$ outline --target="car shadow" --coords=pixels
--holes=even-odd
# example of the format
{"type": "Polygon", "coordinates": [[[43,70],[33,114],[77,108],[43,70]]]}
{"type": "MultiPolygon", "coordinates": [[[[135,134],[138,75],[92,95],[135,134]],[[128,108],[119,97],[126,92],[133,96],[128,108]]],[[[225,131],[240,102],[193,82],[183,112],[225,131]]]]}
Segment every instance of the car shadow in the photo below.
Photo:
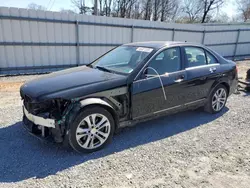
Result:
{"type": "Polygon", "coordinates": [[[250,96],[250,92],[248,91],[244,91],[243,93],[243,97],[247,97],[250,96]]]}
{"type": "Polygon", "coordinates": [[[0,182],[16,182],[31,178],[43,178],[63,170],[85,162],[91,160],[99,158],[134,147],[167,138],[182,132],[201,126],[218,118],[228,111],[228,108],[224,108],[222,112],[213,115],[199,111],[190,111],[160,118],[139,124],[133,127],[124,128],[119,134],[115,135],[112,143],[103,150],[88,154],[79,154],[71,150],[67,150],[61,145],[50,142],[44,142],[32,136],[22,127],[22,123],[18,122],[10,126],[0,129],[0,146],[1,150],[0,159],[0,182]]]}
{"type": "Polygon", "coordinates": [[[246,97],[250,95],[250,91],[242,88],[238,89],[238,91],[234,94],[240,95],[238,94],[242,94],[243,97],[246,97]]]}

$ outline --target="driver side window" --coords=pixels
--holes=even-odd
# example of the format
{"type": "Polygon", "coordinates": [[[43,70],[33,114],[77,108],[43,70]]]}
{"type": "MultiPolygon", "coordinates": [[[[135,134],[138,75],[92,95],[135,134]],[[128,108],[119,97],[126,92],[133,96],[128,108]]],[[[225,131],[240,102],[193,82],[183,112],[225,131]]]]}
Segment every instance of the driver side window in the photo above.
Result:
{"type": "Polygon", "coordinates": [[[170,73],[178,71],[181,69],[181,61],[180,48],[178,47],[174,47],[176,48],[170,48],[163,51],[157,55],[154,59],[150,61],[148,65],[147,74],[153,75],[157,75],[156,74],[155,70],[160,75],[167,73],[170,73]]]}

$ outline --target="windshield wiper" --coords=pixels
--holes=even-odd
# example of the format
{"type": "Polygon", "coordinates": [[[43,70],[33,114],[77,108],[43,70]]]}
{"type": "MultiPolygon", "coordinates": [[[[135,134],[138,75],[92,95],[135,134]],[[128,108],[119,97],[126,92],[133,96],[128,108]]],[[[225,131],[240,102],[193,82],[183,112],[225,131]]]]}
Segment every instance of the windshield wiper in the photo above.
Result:
{"type": "Polygon", "coordinates": [[[91,68],[93,68],[93,65],[91,64],[87,64],[89,65],[85,65],[91,68]]]}
{"type": "Polygon", "coordinates": [[[101,66],[97,66],[94,68],[97,68],[104,71],[109,72],[113,72],[111,70],[101,66]]]}

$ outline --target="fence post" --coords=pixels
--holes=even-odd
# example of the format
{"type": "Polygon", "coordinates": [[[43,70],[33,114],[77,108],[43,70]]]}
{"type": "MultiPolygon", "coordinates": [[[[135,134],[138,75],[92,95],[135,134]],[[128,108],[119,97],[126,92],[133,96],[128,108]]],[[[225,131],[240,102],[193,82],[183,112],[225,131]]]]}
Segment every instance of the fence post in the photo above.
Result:
{"type": "Polygon", "coordinates": [[[79,23],[77,19],[76,24],[76,66],[79,66],[80,64],[80,52],[79,37],[79,23]]]}
{"type": "Polygon", "coordinates": [[[234,51],[233,60],[235,60],[235,57],[237,52],[237,48],[239,40],[240,33],[240,29],[238,29],[238,31],[235,45],[234,51]]]}
{"type": "Polygon", "coordinates": [[[134,25],[132,25],[131,28],[131,42],[135,41],[134,40],[134,25]]]}
{"type": "Polygon", "coordinates": [[[203,45],[205,43],[205,39],[206,31],[204,28],[203,32],[202,43],[203,45]]]}
{"type": "Polygon", "coordinates": [[[173,42],[175,38],[175,28],[173,28],[172,39],[173,42]]]}

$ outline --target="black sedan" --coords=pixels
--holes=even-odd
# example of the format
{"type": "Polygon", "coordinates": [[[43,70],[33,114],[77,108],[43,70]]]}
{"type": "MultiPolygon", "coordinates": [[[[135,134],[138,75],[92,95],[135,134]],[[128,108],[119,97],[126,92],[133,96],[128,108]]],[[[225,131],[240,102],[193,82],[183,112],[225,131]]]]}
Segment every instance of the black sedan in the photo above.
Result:
{"type": "Polygon", "coordinates": [[[24,84],[20,89],[20,93],[24,104],[23,109],[24,113],[23,120],[24,126],[32,133],[38,136],[43,137],[52,136],[56,142],[67,143],[74,149],[79,152],[92,152],[103,148],[112,138],[115,131],[122,127],[142,121],[154,118],[159,116],[178,112],[184,110],[204,107],[204,110],[210,113],[217,113],[221,111],[226,103],[228,96],[234,92],[237,86],[237,68],[235,63],[225,59],[221,56],[207,47],[195,44],[183,42],[139,42],[120,46],[110,51],[86,66],[82,66],[52,73],[24,84]]]}

